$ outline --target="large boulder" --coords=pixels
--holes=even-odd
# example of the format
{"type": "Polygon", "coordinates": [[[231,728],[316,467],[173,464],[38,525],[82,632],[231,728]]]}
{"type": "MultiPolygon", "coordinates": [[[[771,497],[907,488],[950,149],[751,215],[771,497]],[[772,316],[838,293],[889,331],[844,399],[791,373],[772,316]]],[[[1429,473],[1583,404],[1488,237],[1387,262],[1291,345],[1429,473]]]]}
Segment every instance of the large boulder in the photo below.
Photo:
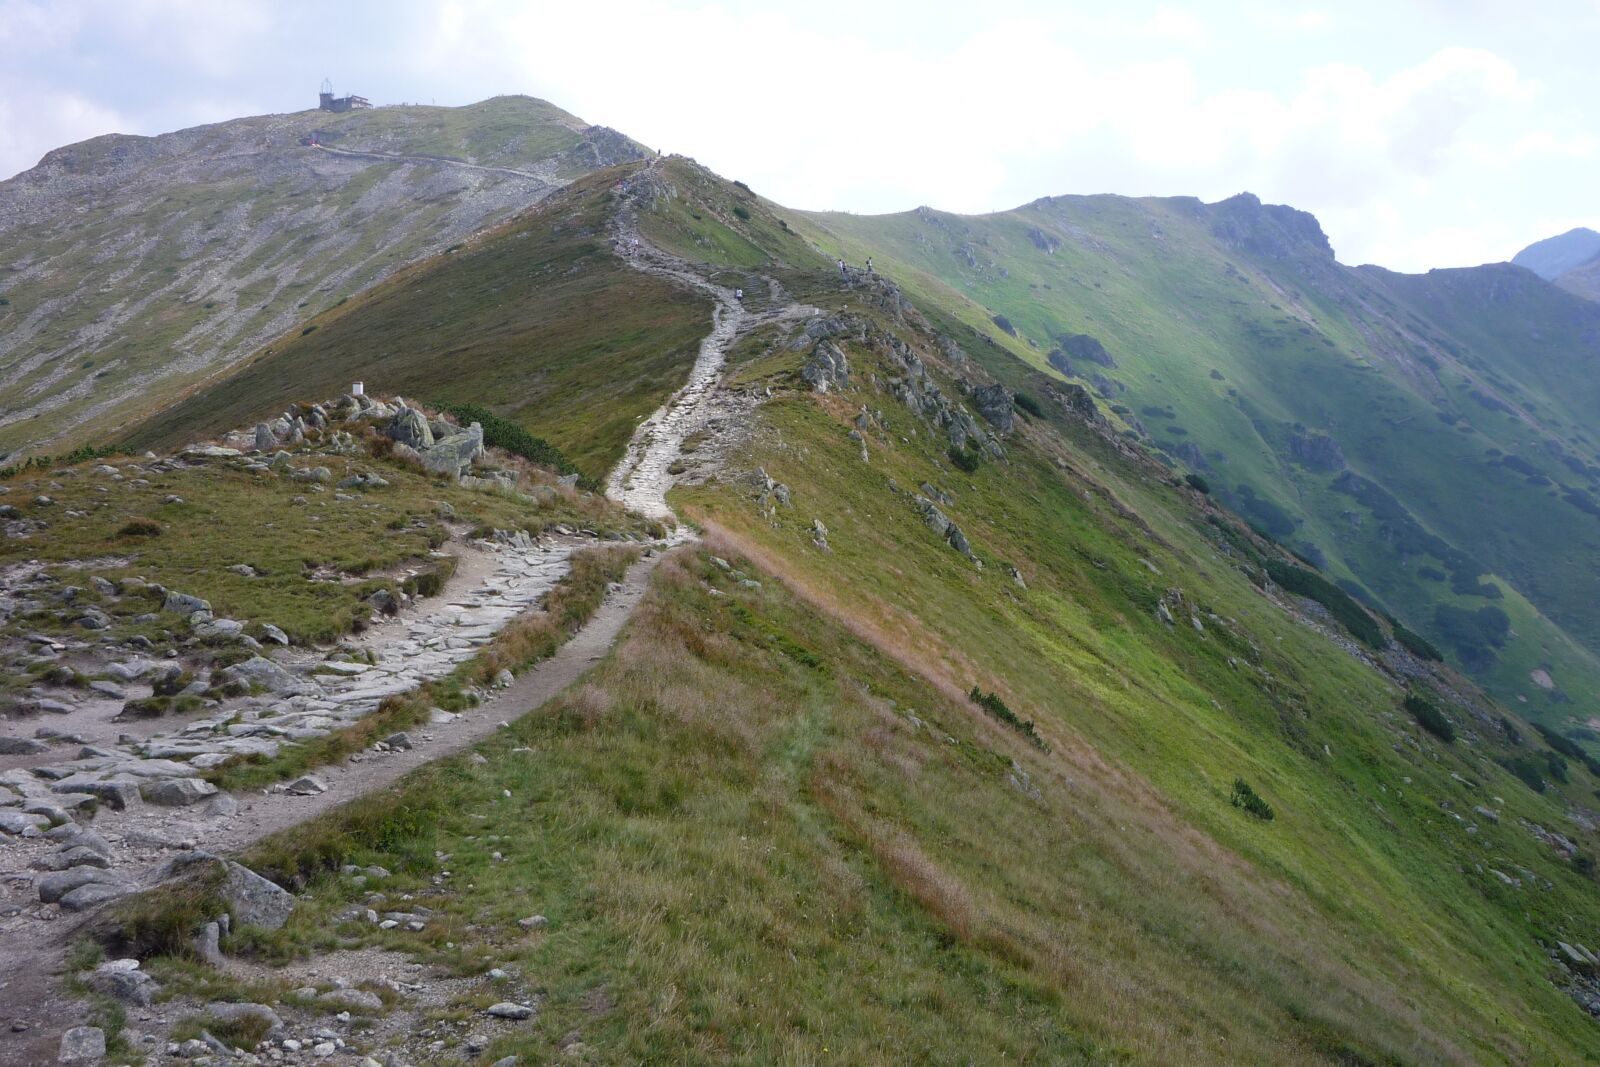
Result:
{"type": "Polygon", "coordinates": [[[149,1007],[155,994],[160,992],[160,985],[148,974],[139,969],[139,961],[134,959],[119,959],[100,964],[85,980],[85,985],[92,991],[119,1001],[141,1007],[149,1007]]]}
{"type": "Polygon", "coordinates": [[[826,393],[831,389],[842,389],[848,385],[849,377],[848,361],[844,352],[831,341],[824,339],[817,342],[808,360],[801,370],[801,377],[815,392],[826,393]]]}
{"type": "Polygon", "coordinates": [[[146,782],[140,785],[141,796],[147,803],[171,807],[189,806],[207,799],[218,793],[217,787],[211,783],[199,778],[185,777],[181,778],[164,778],[146,782]]]}
{"type": "Polygon", "coordinates": [[[435,443],[432,429],[427,419],[420,411],[407,407],[401,407],[390,421],[386,429],[387,436],[400,443],[421,451],[431,448],[435,443]]]}
{"type": "Polygon", "coordinates": [[[482,426],[474,421],[468,428],[436,441],[433,446],[422,452],[422,460],[425,468],[431,472],[457,478],[470,471],[473,463],[485,455],[482,426]]]}
{"type": "Polygon", "coordinates": [[[258,656],[219,671],[219,676],[224,683],[237,682],[252,688],[260,688],[274,693],[292,695],[302,695],[316,692],[318,688],[313,682],[297,677],[271,660],[258,656]]]}
{"type": "Polygon", "coordinates": [[[211,612],[211,606],[207,600],[191,595],[169,590],[166,594],[163,604],[164,611],[185,615],[190,615],[200,611],[211,612]]]}
{"type": "Polygon", "coordinates": [[[975,388],[972,394],[973,405],[982,417],[1002,433],[1010,433],[1014,427],[1015,418],[1013,394],[999,383],[975,388]]]}
{"type": "Polygon", "coordinates": [[[103,1030],[97,1027],[79,1026],[67,1030],[63,1035],[60,1043],[57,1062],[63,1064],[95,1064],[101,1062],[106,1054],[106,1038],[103,1030]]]}
{"type": "Polygon", "coordinates": [[[219,889],[221,897],[228,905],[234,919],[239,923],[271,930],[281,928],[289,918],[295,903],[294,897],[276,884],[235,862],[226,862],[224,879],[219,889]]]}

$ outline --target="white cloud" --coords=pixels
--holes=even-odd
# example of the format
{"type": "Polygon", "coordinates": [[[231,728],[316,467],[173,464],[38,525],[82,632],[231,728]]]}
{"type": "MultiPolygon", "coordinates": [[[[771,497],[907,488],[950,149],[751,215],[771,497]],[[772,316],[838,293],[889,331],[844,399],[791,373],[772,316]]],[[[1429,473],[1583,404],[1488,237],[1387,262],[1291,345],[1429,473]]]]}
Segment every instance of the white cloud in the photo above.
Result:
{"type": "Polygon", "coordinates": [[[751,0],[611,0],[601,11],[570,5],[474,0],[383,5],[367,0],[317,10],[256,0],[85,0],[77,5],[0,0],[0,98],[14,102],[0,117],[0,173],[31,164],[44,149],[118,125],[141,133],[281,105],[284,82],[329,73],[372,96],[463,103],[497,92],[527,91],[669,151],[685,152],[787,204],[869,211],[933,204],[961,211],[995,210],[1056,192],[1188,193],[1214,199],[1245,189],[1319,213],[1342,256],[1416,269],[1520,233],[1539,197],[1562,196],[1559,214],[1582,215],[1591,192],[1585,164],[1600,153],[1600,123],[1570,101],[1586,99],[1541,52],[1516,54],[1512,36],[1472,38],[1469,20],[1354,1],[1337,11],[1268,5],[1233,13],[1177,0],[1117,7],[997,0],[982,14],[952,0],[861,6],[850,0],[815,0],[807,7],[751,0]],[[157,79],[166,95],[134,107],[106,84],[92,91],[77,79],[102,67],[157,79]],[[8,64],[25,37],[44,61],[8,64]],[[1380,11],[1392,14],[1383,37],[1363,30],[1380,11]]]}

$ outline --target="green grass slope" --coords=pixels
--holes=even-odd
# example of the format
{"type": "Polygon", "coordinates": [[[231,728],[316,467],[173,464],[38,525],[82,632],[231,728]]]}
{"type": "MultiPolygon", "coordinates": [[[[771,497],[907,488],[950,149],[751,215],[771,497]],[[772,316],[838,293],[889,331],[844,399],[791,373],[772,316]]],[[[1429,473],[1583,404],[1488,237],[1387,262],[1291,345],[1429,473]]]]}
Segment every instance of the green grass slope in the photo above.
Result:
{"type": "Polygon", "coordinates": [[[1589,716],[1582,697],[1600,683],[1600,613],[1588,553],[1596,544],[1597,443],[1590,431],[1594,385],[1583,372],[1600,344],[1600,311],[1523,271],[1504,266],[1410,277],[1338,265],[1311,216],[1240,197],[1213,206],[1184,198],[1139,200],[1110,196],[1049,198],[997,216],[963,217],[925,209],[890,216],[785,215],[818,248],[860,264],[868,255],[994,373],[1009,380],[1029,371],[1091,387],[1140,441],[1166,462],[1202,475],[1241,515],[1437,642],[1498,692],[1554,724],[1589,716]],[[1488,638],[1461,630],[1459,613],[1504,610],[1509,622],[1488,638]],[[1551,690],[1530,681],[1532,668],[1556,679],[1551,690]],[[1090,335],[1100,347],[1084,349],[1074,335],[1090,335]]]}
{"type": "MultiPolygon", "coordinates": [[[[973,308],[922,275],[919,311],[882,286],[840,276],[735,187],[675,161],[640,225],[704,252],[705,271],[765,274],[843,321],[850,380],[818,395],[798,375],[808,353],[771,328],[748,335],[730,356],[732,381],[762,397],[719,477],[675,490],[671,502],[709,534],[664,562],[617,649],[580,684],[484,745],[484,760],[453,759],[257,849],[247,862],[305,893],[288,928],[242,947],[269,962],[299,953],[380,944],[465,976],[505,967],[519,996],[542,995],[539,1015],[478,1054],[542,1062],[564,1053],[594,1063],[1582,1063],[1596,1060],[1600,1031],[1567,994],[1555,942],[1596,941],[1594,770],[1559,754],[1452,670],[1403,653],[1389,624],[1340,595],[1079,404],[1019,339],[979,336],[973,308]],[[963,449],[901,399],[911,376],[964,412],[993,365],[1026,397],[996,448],[963,449]],[[434,909],[424,932],[383,931],[349,914],[372,888],[341,873],[343,864],[381,864],[397,874],[384,888],[434,909]],[[929,525],[914,496],[932,494],[970,542],[970,558],[929,525]],[[768,494],[757,470],[788,487],[787,502],[768,494]],[[549,924],[529,931],[517,921],[535,911],[549,924]]],[[[466,1034],[468,1019],[510,989],[484,983],[437,1008],[438,1034],[466,1034]]],[[[184,964],[154,960],[156,972],[180,980],[184,964]]],[[[247,994],[271,997],[270,969],[247,994]]]]}
{"type": "Polygon", "coordinates": [[[588,476],[601,479],[620,456],[637,422],[655,409],[685,378],[709,319],[709,303],[677,287],[631,269],[613,255],[606,229],[617,170],[585,178],[519,218],[410,269],[293,330],[235,371],[203,386],[127,436],[129,446],[171,445],[255,420],[306,396],[335,395],[361,379],[375,392],[396,393],[431,403],[483,405],[557,445],[588,476]]]}

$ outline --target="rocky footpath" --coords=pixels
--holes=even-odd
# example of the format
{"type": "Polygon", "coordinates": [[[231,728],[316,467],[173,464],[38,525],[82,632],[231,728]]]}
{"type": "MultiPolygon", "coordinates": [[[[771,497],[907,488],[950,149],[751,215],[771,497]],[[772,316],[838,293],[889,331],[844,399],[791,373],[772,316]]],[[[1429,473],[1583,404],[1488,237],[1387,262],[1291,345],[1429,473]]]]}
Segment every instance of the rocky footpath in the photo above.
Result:
{"type": "MultiPolygon", "coordinates": [[[[80,560],[63,567],[25,560],[0,569],[0,638],[13,662],[26,663],[29,680],[0,699],[0,953],[23,959],[63,948],[55,930],[113,900],[213,865],[236,896],[196,935],[199,956],[223,967],[229,919],[272,928],[294,903],[282,889],[212,852],[237,847],[382,783],[436,754],[457,750],[533,704],[523,703],[593,660],[593,641],[582,641],[556,669],[520,682],[505,670],[464,714],[434,709],[427,724],[380,739],[342,766],[328,767],[250,794],[230,795],[207,779],[208,773],[238,759],[267,759],[360,722],[392,697],[449,674],[488,645],[508,622],[536,607],[569,570],[573,552],[603,540],[597,533],[558,523],[540,534],[497,530],[470,538],[443,510],[450,539],[433,555],[452,564],[430,596],[387,585],[370,594],[359,631],[331,645],[291,647],[285,632],[267,621],[223,617],[200,595],[137,578],[75,577],[75,571],[114,568],[128,560],[80,560]]],[[[307,406],[166,458],[151,455],[78,471],[89,492],[218,464],[360,505],[361,493],[389,485],[370,469],[337,481],[318,457],[390,455],[465,487],[539,503],[553,487],[519,483],[519,472],[486,466],[482,430],[433,417],[403,402],[356,395],[307,406]]],[[[152,981],[131,961],[113,961],[87,977],[88,988],[142,1010],[151,1004],[152,981]]],[[[345,1038],[315,1025],[297,1036],[283,1031],[263,1062],[317,1062],[345,1048],[345,1038]]],[[[49,1002],[36,974],[0,976],[0,1003],[24,1012],[49,1002]]],[[[105,1035],[78,1027],[61,1038],[60,1062],[101,1062],[105,1035]]],[[[233,1056],[214,1037],[161,1043],[144,1051],[190,1061],[233,1056]]],[[[31,510],[50,519],[7,521],[6,537],[26,542],[83,513],[31,510]]],[[[608,642],[643,588],[640,576],[629,593],[616,586],[597,640],[608,642]]],[[[372,920],[385,928],[425,929],[426,914],[390,903],[372,920]]],[[[0,1016],[19,1035],[40,1024],[37,1015],[0,1016]]]]}

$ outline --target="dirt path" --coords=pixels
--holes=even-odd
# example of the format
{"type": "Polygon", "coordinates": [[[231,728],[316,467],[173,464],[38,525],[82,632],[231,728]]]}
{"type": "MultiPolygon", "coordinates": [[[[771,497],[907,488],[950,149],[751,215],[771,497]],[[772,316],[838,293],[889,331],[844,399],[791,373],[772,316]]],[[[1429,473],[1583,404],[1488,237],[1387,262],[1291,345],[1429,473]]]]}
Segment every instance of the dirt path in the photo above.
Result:
{"type": "Polygon", "coordinates": [[[548,186],[560,184],[554,177],[510,168],[486,166],[436,156],[416,155],[359,150],[347,150],[320,144],[308,146],[328,154],[368,161],[390,163],[408,163],[445,166],[501,176],[514,177],[538,182],[548,186]]]}
{"type": "MultiPolygon", "coordinates": [[[[709,294],[714,300],[712,331],[704,338],[686,383],[665,404],[637,427],[625,453],[606,481],[607,496],[631,509],[663,521],[677,522],[665,499],[676,478],[672,469],[686,437],[707,426],[717,405],[717,394],[728,351],[739,336],[761,326],[824,314],[820,309],[792,301],[773,278],[766,279],[774,306],[758,312],[749,310],[730,288],[716,284],[688,263],[657,248],[641,237],[632,203],[625,203],[616,216],[613,244],[626,263],[639,270],[709,294]]],[[[654,173],[654,163],[643,172],[646,179],[654,173]]],[[[686,539],[687,532],[680,532],[676,539],[686,539]]]]}
{"type": "MultiPolygon", "coordinates": [[[[242,799],[238,815],[205,827],[204,849],[221,854],[236,853],[267,836],[323,814],[348,801],[390,785],[421,765],[465,750],[500,729],[500,724],[531,712],[565,689],[605,656],[644,595],[650,575],[662,556],[655,552],[631,566],[619,589],[610,594],[591,620],[550,658],[535,666],[483,704],[449,722],[417,729],[415,749],[369,755],[360,762],[319,769],[315,773],[328,789],[309,797],[277,794],[242,799]]],[[[82,1015],[82,1004],[64,988],[65,954],[75,934],[98,914],[94,909],[75,916],[64,912],[55,922],[21,924],[0,935],[0,1005],[0,1066],[21,1067],[54,1063],[61,1033],[82,1015]],[[19,1022],[26,1030],[13,1031],[19,1022]]],[[[152,862],[139,876],[145,888],[158,863],[152,862]]]]}

